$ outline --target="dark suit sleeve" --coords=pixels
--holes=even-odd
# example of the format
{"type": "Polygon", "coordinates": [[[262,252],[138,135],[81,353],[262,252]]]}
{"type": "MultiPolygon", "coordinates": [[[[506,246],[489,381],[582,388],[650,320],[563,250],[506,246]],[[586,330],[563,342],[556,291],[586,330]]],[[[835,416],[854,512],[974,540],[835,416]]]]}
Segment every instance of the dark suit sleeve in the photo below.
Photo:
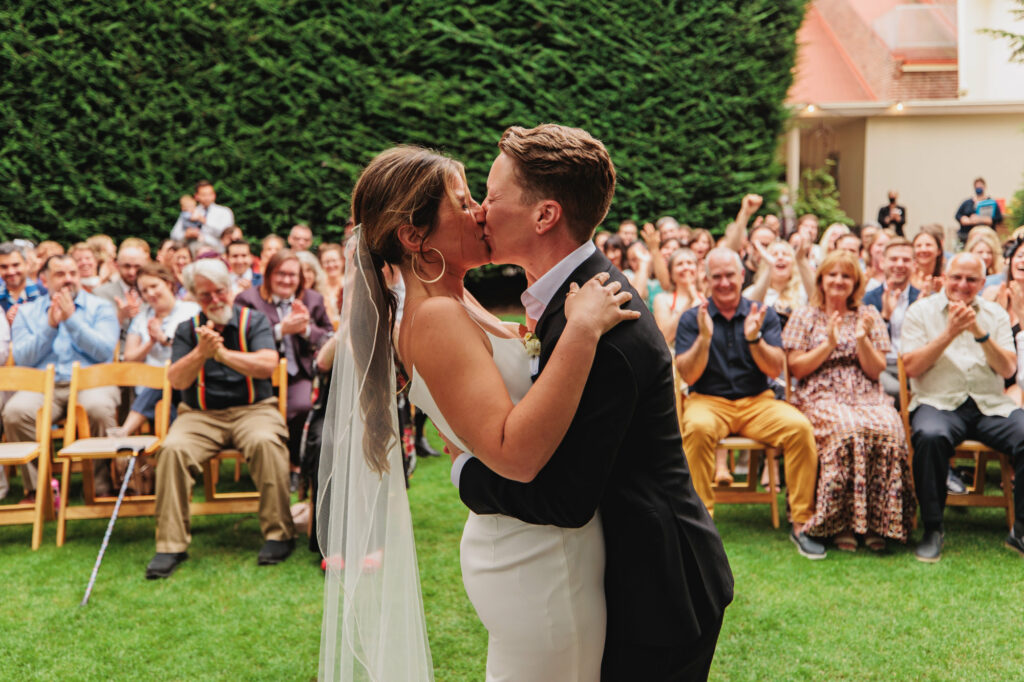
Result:
{"type": "Polygon", "coordinates": [[[507,480],[490,471],[480,460],[474,458],[467,461],[460,478],[460,496],[465,505],[478,514],[505,514],[529,523],[572,528],[583,526],[592,518],[602,497],[638,401],[637,384],[630,364],[618,348],[602,340],[599,346],[579,407],[568,432],[549,462],[532,482],[524,484],[507,480]]]}

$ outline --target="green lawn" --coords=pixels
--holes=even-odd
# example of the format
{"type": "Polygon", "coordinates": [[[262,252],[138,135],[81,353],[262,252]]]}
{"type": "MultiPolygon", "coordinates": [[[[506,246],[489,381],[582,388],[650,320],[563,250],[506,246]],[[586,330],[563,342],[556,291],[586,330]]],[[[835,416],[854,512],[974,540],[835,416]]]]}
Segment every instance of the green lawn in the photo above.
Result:
{"type": "MultiPolygon", "coordinates": [[[[142,575],[153,550],[153,519],[119,519],[89,607],[78,607],[105,528],[105,521],[70,521],[67,545],[56,549],[54,524],[48,524],[41,550],[29,551],[30,526],[0,527],[0,570],[4,607],[0,612],[0,679],[307,680],[316,677],[322,582],[317,560],[303,548],[281,566],[256,567],[255,555],[261,543],[255,516],[197,517],[190,558],[170,580],[149,582],[142,575]]],[[[712,674],[716,680],[865,679],[1005,680],[1019,677],[1024,621],[1020,606],[1024,585],[1024,562],[1002,546],[1005,519],[998,510],[949,511],[946,551],[939,565],[920,565],[904,547],[883,556],[831,552],[825,561],[811,562],[799,556],[783,531],[771,529],[767,506],[720,506],[717,519],[736,576],[736,600],[728,610],[712,674]]],[[[465,512],[449,482],[447,461],[422,459],[410,492],[433,657],[438,680],[481,680],[487,637],[462,590],[457,549],[465,512]]]]}

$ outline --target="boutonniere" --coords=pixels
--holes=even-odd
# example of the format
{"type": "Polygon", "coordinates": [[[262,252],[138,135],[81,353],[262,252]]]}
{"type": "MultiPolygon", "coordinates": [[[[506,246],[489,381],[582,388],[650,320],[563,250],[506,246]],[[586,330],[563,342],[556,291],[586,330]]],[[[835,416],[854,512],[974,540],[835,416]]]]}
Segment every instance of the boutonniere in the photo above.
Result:
{"type": "Polygon", "coordinates": [[[532,358],[540,356],[541,347],[541,343],[539,338],[534,332],[527,332],[523,338],[523,342],[527,355],[532,358]]]}

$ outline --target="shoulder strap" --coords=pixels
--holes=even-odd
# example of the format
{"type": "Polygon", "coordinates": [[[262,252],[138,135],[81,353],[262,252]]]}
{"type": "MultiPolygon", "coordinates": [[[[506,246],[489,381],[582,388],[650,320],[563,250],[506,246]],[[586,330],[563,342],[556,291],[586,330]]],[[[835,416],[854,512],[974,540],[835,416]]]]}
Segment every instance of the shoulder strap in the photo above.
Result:
{"type": "MultiPolygon", "coordinates": [[[[207,410],[205,378],[205,361],[200,368],[197,378],[197,402],[200,409],[207,410]]],[[[192,317],[194,341],[198,346],[198,335],[197,331],[200,325],[200,317],[198,313],[192,317]]]]}

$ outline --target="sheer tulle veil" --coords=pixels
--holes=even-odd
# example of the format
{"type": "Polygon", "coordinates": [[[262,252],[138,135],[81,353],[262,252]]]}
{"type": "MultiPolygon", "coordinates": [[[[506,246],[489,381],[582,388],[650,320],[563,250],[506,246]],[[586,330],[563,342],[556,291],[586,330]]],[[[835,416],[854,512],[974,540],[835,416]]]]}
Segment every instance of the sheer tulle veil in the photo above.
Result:
{"type": "Polygon", "coordinates": [[[325,423],[320,463],[317,514],[318,539],[327,561],[319,670],[320,680],[372,680],[384,682],[433,680],[433,669],[427,638],[410,512],[403,473],[395,402],[395,371],[391,354],[372,353],[373,349],[390,348],[389,325],[380,322],[388,313],[386,297],[358,226],[347,248],[343,307],[325,423]],[[391,396],[391,410],[366,412],[367,397],[385,391],[391,396]],[[386,460],[367,456],[366,433],[386,444],[386,460]]]}

